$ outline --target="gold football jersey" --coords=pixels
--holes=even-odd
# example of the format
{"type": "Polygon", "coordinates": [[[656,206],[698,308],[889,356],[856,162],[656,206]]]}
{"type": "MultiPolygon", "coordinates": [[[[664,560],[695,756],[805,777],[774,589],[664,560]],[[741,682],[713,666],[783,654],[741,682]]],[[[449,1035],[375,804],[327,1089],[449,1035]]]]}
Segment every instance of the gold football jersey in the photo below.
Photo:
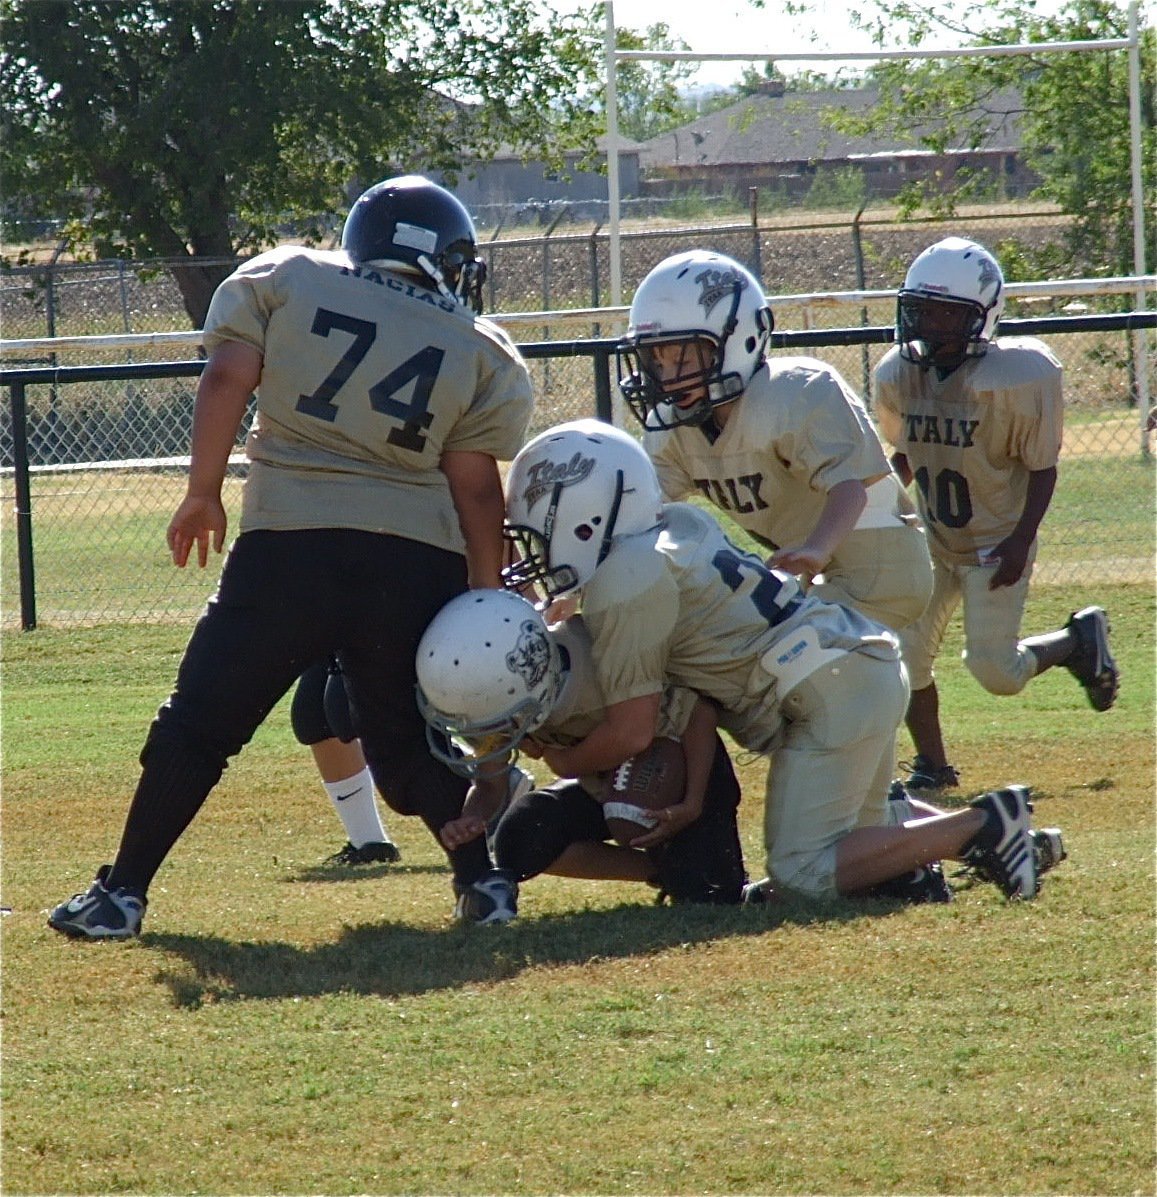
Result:
{"type": "Polygon", "coordinates": [[[351,264],[344,253],[285,247],[261,254],[239,268],[216,290],[206,319],[204,341],[207,350],[228,339],[250,344],[265,355],[255,420],[245,447],[252,464],[243,492],[241,530],[341,527],[389,533],[463,552],[464,544],[445,475],[438,468],[443,451],[475,451],[509,461],[523,444],[533,398],[528,373],[516,347],[498,327],[399,273],[351,264]]]}
{"type": "MultiPolygon", "coordinates": [[[[604,719],[606,706],[593,658],[590,634],[581,615],[575,615],[549,629],[562,655],[565,678],[561,692],[544,724],[535,732],[535,738],[559,746],[570,746],[584,739],[604,719]]],[[[672,686],[664,689],[657,731],[657,735],[679,738],[687,726],[697,695],[682,688],[672,686]]]]}
{"type": "Polygon", "coordinates": [[[883,437],[908,459],[917,485],[919,506],[934,554],[953,564],[976,564],[1011,532],[1023,512],[1029,473],[1057,465],[1063,433],[1062,367],[1042,341],[1026,338],[999,338],[982,357],[971,358],[945,378],[902,359],[894,346],[876,369],[876,411],[883,437]]]}
{"type": "MultiPolygon", "coordinates": [[[[565,676],[563,687],[546,721],[534,734],[534,738],[548,745],[569,747],[585,738],[605,717],[606,705],[593,658],[590,634],[581,615],[577,615],[550,627],[550,634],[560,649],[565,676]]],[[[657,730],[657,735],[679,738],[685,730],[698,696],[683,688],[667,686],[663,693],[657,730]]],[[[599,794],[601,787],[597,777],[582,778],[585,787],[591,794],[599,794]]]]}
{"type": "Polygon", "coordinates": [[[806,625],[815,631],[818,648],[863,651],[891,660],[899,656],[895,638],[882,627],[853,610],[804,595],[793,577],[768,569],[759,558],[732,545],[712,516],[692,505],[677,503],[664,506],[664,525],[657,530],[618,539],[583,591],[583,616],[591,634],[596,669],[606,702],[613,703],[657,692],[669,681],[713,700],[721,709],[721,723],[745,747],[761,752],[772,747],[781,726],[773,672],[769,665],[778,649],[806,625]]]}
{"type": "MultiPolygon", "coordinates": [[[[847,480],[888,479],[892,473],[878,435],[862,403],[838,373],[816,359],[784,356],[764,363],[731,409],[727,423],[719,430],[712,424],[645,433],[643,443],[657,470],[665,499],[676,502],[698,493],[732,517],[743,528],[768,545],[782,547],[803,543],[815,527],[832,486],[847,480]]],[[[913,509],[897,482],[888,482],[887,504],[896,516],[913,509]]]]}

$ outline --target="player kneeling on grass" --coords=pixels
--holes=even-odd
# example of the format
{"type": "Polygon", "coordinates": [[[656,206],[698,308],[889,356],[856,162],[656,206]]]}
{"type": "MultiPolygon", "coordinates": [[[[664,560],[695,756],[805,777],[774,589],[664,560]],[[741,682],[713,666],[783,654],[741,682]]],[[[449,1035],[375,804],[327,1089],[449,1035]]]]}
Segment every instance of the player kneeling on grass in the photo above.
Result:
{"type": "Polygon", "coordinates": [[[540,788],[523,787],[503,810],[517,751],[551,762],[552,747],[578,742],[604,719],[605,709],[581,616],[549,627],[530,601],[509,591],[475,591],[451,601],[431,623],[418,649],[419,705],[428,721],[432,751],[473,781],[461,818],[441,829],[448,849],[480,837],[490,826],[495,863],[519,883],[544,872],[567,877],[644,882],[675,902],[739,903],[746,881],[736,820],[740,789],[710,707],[688,691],[668,687],[662,696],[657,745],[682,743],[643,757],[629,779],[625,769],[613,776],[560,774],[559,780],[540,788]],[[669,778],[651,770],[660,757],[677,762],[669,778]],[[637,802],[665,803],[645,812],[637,802]]]}
{"type": "Polygon", "coordinates": [[[765,841],[771,885],[812,898],[869,893],[881,885],[908,885],[919,895],[944,898],[944,884],[932,889],[930,867],[947,857],[977,865],[1010,898],[1034,898],[1039,890],[1026,787],[1012,786],[985,794],[963,810],[917,818],[888,811],[896,731],[908,700],[908,685],[894,634],[854,610],[803,594],[795,579],[731,544],[711,515],[689,504],[663,504],[654,468],[640,445],[627,434],[596,420],[579,420],[548,430],[524,446],[513,462],[506,483],[508,531],[521,559],[503,572],[511,588],[540,587],[552,601],[581,589],[582,616],[591,636],[594,667],[606,705],[604,716],[576,745],[549,754],[552,769],[575,777],[613,769],[648,746],[658,732],[662,693],[671,684],[687,687],[715,703],[722,725],[744,748],[771,756],[765,801],[765,841]]]}

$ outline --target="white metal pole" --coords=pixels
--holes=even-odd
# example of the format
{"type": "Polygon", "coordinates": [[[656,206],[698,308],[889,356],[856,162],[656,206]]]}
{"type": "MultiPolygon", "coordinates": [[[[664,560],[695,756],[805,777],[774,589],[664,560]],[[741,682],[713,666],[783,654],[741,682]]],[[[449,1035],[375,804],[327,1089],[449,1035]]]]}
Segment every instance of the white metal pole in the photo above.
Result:
{"type": "MultiPolygon", "coordinates": [[[[1131,183],[1133,215],[1133,254],[1134,274],[1140,276],[1145,273],[1147,260],[1144,200],[1140,94],[1141,90],[1139,7],[1138,0],[1131,0],[1129,7],[1129,48],[1128,53],[1131,183]]],[[[1133,332],[1134,370],[1139,413],[1139,424],[1142,453],[1148,455],[1147,413],[1150,405],[1146,330],[1138,329],[1133,332]]],[[[1135,294],[1134,306],[1138,310],[1144,310],[1146,305],[1145,291],[1140,286],[1135,294]]]]}
{"type": "Polygon", "coordinates": [[[609,236],[610,264],[610,306],[617,307],[622,304],[622,287],[620,241],[620,189],[616,67],[617,59],[613,0],[605,1],[606,135],[606,145],[608,176],[609,236]]]}

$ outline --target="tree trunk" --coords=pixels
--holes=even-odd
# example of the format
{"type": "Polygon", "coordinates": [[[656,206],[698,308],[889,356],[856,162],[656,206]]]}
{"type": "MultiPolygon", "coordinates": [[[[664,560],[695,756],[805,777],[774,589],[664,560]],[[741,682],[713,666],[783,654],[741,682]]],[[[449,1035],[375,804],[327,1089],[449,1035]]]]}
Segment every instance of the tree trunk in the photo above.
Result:
{"type": "Polygon", "coordinates": [[[180,291],[185,307],[194,328],[202,329],[211,299],[217,287],[235,268],[236,262],[211,262],[203,264],[196,259],[189,259],[188,262],[172,265],[170,270],[180,291]]]}

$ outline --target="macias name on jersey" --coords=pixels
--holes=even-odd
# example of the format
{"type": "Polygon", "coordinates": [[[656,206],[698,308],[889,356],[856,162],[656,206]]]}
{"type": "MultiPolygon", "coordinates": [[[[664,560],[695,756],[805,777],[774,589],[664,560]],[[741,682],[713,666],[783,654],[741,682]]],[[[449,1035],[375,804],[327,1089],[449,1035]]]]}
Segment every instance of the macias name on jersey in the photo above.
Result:
{"type": "Polygon", "coordinates": [[[340,267],[342,274],[362,279],[397,292],[405,294],[409,297],[451,313],[462,310],[458,304],[443,298],[419,285],[412,284],[389,273],[384,274],[372,269],[360,267],[340,267]]]}
{"type": "Polygon", "coordinates": [[[705,497],[724,510],[745,514],[758,510],[767,509],[769,505],[759,494],[764,475],[757,473],[719,480],[708,478],[695,479],[695,484],[705,497]],[[740,492],[740,487],[750,495],[750,499],[743,497],[740,492]]]}
{"type": "Polygon", "coordinates": [[[906,439],[908,443],[940,444],[965,448],[974,446],[973,434],[981,421],[977,419],[961,419],[948,416],[928,415],[905,412],[901,414],[907,426],[907,435],[906,439]]]}

